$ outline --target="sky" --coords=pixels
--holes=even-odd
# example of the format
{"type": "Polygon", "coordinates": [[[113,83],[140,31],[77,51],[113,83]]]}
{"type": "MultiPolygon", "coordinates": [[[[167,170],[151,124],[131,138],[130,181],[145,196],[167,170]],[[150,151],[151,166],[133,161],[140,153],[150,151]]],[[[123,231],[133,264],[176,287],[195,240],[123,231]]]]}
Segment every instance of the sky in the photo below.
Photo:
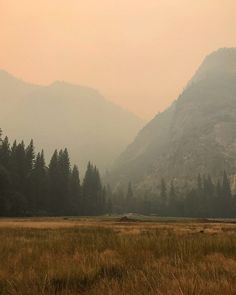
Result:
{"type": "Polygon", "coordinates": [[[230,0],[57,0],[0,0],[0,68],[5,70],[24,80],[39,84],[49,84],[56,80],[61,80],[88,86],[98,89],[106,98],[127,109],[147,120],[151,118],[157,113],[163,110],[175,100],[204,58],[207,54],[221,47],[236,47],[236,0],[230,0]]]}

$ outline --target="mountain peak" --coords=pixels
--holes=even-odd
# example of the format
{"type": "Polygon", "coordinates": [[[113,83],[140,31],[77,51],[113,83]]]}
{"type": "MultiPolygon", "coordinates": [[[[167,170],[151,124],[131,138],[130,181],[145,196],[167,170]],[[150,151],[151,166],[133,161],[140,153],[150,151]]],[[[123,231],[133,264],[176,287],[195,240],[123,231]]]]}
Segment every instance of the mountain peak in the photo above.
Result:
{"type": "Polygon", "coordinates": [[[65,147],[65,142],[70,152],[73,161],[79,164],[82,170],[87,164],[89,160],[95,163],[99,166],[101,171],[108,167],[115,158],[127,145],[134,137],[138,131],[143,125],[142,121],[135,115],[124,110],[120,107],[107,100],[95,89],[88,87],[62,81],[55,81],[54,83],[44,86],[37,86],[26,83],[3,71],[0,71],[0,99],[1,103],[0,114],[0,126],[9,137],[16,140],[23,139],[26,143],[33,137],[37,146],[44,147],[46,157],[50,156],[55,148],[59,149],[65,147]],[[8,118],[14,118],[13,121],[8,118]]]}
{"type": "Polygon", "coordinates": [[[207,78],[212,75],[217,76],[221,75],[221,76],[227,73],[235,73],[236,75],[236,48],[221,48],[206,56],[202,63],[195,74],[191,81],[192,82],[196,82],[203,79],[207,78]]]}
{"type": "Polygon", "coordinates": [[[118,180],[125,183],[127,179],[133,181],[140,187],[145,188],[150,187],[155,190],[156,184],[162,177],[168,180],[177,179],[184,184],[185,180],[193,178],[198,174],[210,174],[216,178],[221,171],[225,170],[232,175],[236,175],[236,138],[235,134],[236,124],[236,48],[224,48],[216,51],[207,56],[197,71],[194,77],[174,104],[162,113],[158,115],[148,124],[143,128],[134,141],[118,159],[114,165],[111,177],[116,183],[118,178],[118,180]]]}

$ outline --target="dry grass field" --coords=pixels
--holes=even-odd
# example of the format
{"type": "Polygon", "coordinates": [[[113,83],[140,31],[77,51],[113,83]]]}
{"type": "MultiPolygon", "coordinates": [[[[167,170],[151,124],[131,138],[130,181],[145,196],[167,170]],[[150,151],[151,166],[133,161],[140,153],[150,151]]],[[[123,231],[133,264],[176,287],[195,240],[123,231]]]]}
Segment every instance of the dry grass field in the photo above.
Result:
{"type": "Polygon", "coordinates": [[[236,224],[224,222],[210,222],[206,220],[174,220],[138,221],[134,222],[111,219],[71,219],[0,219],[0,294],[29,295],[43,294],[48,295],[102,294],[136,295],[159,294],[167,295],[174,294],[231,295],[236,294],[236,224]]]}

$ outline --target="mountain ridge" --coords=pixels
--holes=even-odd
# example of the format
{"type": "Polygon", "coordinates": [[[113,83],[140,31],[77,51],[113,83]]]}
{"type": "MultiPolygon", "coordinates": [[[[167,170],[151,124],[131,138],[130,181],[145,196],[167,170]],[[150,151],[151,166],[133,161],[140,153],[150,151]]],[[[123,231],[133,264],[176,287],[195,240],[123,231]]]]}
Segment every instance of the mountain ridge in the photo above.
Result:
{"type": "Polygon", "coordinates": [[[159,180],[163,177],[170,180],[176,178],[183,179],[195,177],[198,173],[215,175],[221,173],[222,170],[226,170],[230,174],[236,174],[236,135],[234,131],[236,126],[236,48],[232,49],[220,49],[206,57],[184,90],[173,104],[163,112],[155,116],[139,133],[133,142],[120,156],[115,163],[111,172],[111,181],[116,183],[115,179],[118,179],[120,183],[130,180],[139,185],[154,187],[159,180]]]}
{"type": "Polygon", "coordinates": [[[28,142],[31,138],[35,139],[36,146],[45,147],[46,157],[50,155],[54,149],[67,147],[72,155],[72,161],[83,167],[81,170],[85,169],[86,163],[90,160],[98,165],[102,171],[108,167],[115,158],[125,147],[132,139],[143,124],[143,121],[135,115],[106,99],[95,89],[86,86],[82,86],[62,81],[56,81],[48,85],[41,86],[27,83],[12,76],[6,72],[0,72],[0,99],[2,107],[0,111],[0,126],[7,135],[12,139],[24,140],[28,142]],[[14,123],[9,119],[14,117],[14,123]],[[9,83],[4,83],[6,79],[9,83]]]}

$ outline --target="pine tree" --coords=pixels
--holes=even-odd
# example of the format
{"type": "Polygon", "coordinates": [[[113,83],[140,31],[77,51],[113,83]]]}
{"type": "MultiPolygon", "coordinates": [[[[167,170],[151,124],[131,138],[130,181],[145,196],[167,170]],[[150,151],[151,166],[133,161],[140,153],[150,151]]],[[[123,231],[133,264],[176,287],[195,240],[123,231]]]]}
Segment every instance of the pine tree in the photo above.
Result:
{"type": "Polygon", "coordinates": [[[224,198],[230,199],[232,198],[232,194],[230,185],[228,177],[226,171],[224,171],[223,176],[222,190],[222,194],[224,198]]]}
{"type": "Polygon", "coordinates": [[[175,216],[177,207],[177,195],[173,180],[172,180],[170,185],[169,198],[169,207],[168,205],[170,213],[173,216],[175,216]]]}
{"type": "Polygon", "coordinates": [[[48,196],[48,187],[47,174],[46,167],[43,149],[42,152],[37,154],[30,178],[30,188],[29,192],[31,207],[32,211],[36,214],[42,215],[46,215],[48,212],[49,203],[48,196]]]}
{"type": "Polygon", "coordinates": [[[113,211],[113,204],[112,199],[113,197],[111,188],[109,184],[107,185],[106,186],[106,209],[105,211],[109,214],[111,214],[113,211]]]}
{"type": "Polygon", "coordinates": [[[222,210],[221,211],[224,217],[231,217],[232,211],[233,213],[232,200],[232,194],[230,184],[226,171],[224,171],[223,176],[222,189],[221,206],[222,210]]]}
{"type": "Polygon", "coordinates": [[[81,200],[81,188],[79,175],[79,171],[77,166],[75,164],[74,167],[73,167],[70,179],[70,201],[71,213],[74,215],[78,215],[81,211],[81,205],[82,207],[81,200]]]}
{"type": "Polygon", "coordinates": [[[128,212],[131,212],[134,208],[134,200],[133,195],[132,184],[130,181],[128,184],[126,198],[126,204],[128,212]]]}
{"type": "Polygon", "coordinates": [[[58,154],[57,150],[55,150],[51,158],[49,165],[48,173],[49,181],[49,194],[50,198],[49,203],[49,212],[52,214],[57,215],[60,206],[58,198],[58,194],[60,194],[59,175],[58,155],[58,154]]]}
{"type": "Polygon", "coordinates": [[[23,140],[22,142],[18,144],[15,141],[12,147],[11,153],[10,164],[11,168],[10,169],[12,174],[13,182],[13,186],[15,190],[20,192],[25,195],[26,183],[27,185],[26,174],[25,155],[25,146],[23,140]]]}
{"type": "Polygon", "coordinates": [[[103,188],[101,182],[100,174],[96,166],[95,166],[93,171],[94,183],[94,192],[95,210],[95,215],[99,215],[103,214],[105,205],[105,197],[106,192],[102,190],[104,189],[103,188]]]}
{"type": "Polygon", "coordinates": [[[91,163],[89,162],[87,166],[87,169],[83,180],[82,191],[82,195],[83,199],[82,204],[83,209],[82,212],[83,215],[88,215],[94,210],[90,209],[94,206],[93,201],[94,203],[93,196],[92,180],[93,176],[93,167],[91,163]]]}
{"type": "Polygon", "coordinates": [[[112,214],[113,212],[113,206],[112,201],[110,197],[108,197],[106,203],[106,211],[108,214],[112,214]]]}
{"type": "Polygon", "coordinates": [[[0,165],[0,216],[8,216],[9,214],[9,210],[7,210],[11,204],[9,204],[9,194],[11,187],[10,179],[9,174],[5,167],[1,165],[1,162],[0,165]]]}
{"type": "Polygon", "coordinates": [[[70,203],[70,190],[69,185],[71,172],[70,167],[70,162],[69,155],[67,149],[63,150],[60,150],[58,157],[58,187],[59,185],[58,200],[59,214],[64,215],[71,215],[71,207],[66,205],[70,203]]]}
{"type": "Polygon", "coordinates": [[[160,202],[162,213],[165,213],[167,202],[167,190],[165,181],[162,177],[161,184],[160,200],[160,202]]]}
{"type": "Polygon", "coordinates": [[[222,196],[222,187],[219,179],[218,179],[216,187],[216,197],[219,198],[222,196]]]}
{"type": "Polygon", "coordinates": [[[107,187],[103,186],[101,194],[100,206],[99,210],[100,208],[100,210],[99,214],[103,214],[106,213],[107,207],[107,193],[106,188],[107,187]]]}
{"type": "Polygon", "coordinates": [[[202,178],[200,174],[198,174],[197,181],[197,194],[200,201],[200,199],[203,200],[204,198],[204,193],[203,184],[204,180],[203,182],[202,178]]]}
{"type": "Polygon", "coordinates": [[[63,177],[66,182],[68,181],[70,174],[70,161],[68,151],[66,148],[64,151],[60,150],[58,158],[58,165],[63,177]]]}
{"type": "Polygon", "coordinates": [[[83,194],[83,207],[84,211],[83,214],[88,215],[97,215],[102,213],[104,205],[103,201],[102,188],[100,176],[98,169],[95,167],[89,162],[87,168],[83,182],[82,188],[83,194]]]}
{"type": "Polygon", "coordinates": [[[8,137],[5,137],[2,141],[0,137],[0,164],[4,166],[7,169],[9,169],[10,159],[10,145],[8,139],[8,137]]]}
{"type": "Polygon", "coordinates": [[[28,146],[25,151],[25,163],[26,175],[31,173],[31,172],[33,168],[35,156],[34,149],[33,140],[31,140],[29,145],[28,146]]]}
{"type": "Polygon", "coordinates": [[[169,200],[170,203],[175,201],[177,197],[177,196],[173,180],[172,180],[170,185],[169,200]]]}

